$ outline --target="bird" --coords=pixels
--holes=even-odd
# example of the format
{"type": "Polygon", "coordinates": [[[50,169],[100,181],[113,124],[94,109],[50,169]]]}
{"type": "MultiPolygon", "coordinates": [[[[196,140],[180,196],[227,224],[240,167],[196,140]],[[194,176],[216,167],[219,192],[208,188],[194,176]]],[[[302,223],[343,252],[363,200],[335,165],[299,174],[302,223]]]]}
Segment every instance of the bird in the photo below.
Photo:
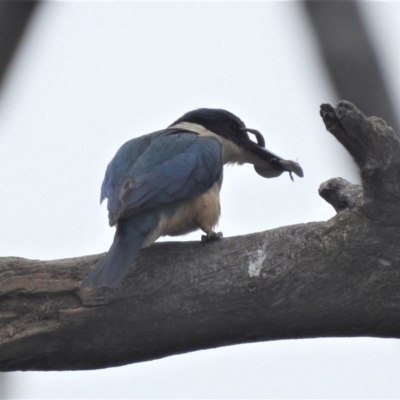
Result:
{"type": "Polygon", "coordinates": [[[221,211],[219,195],[223,179],[223,166],[227,164],[253,164],[255,172],[265,178],[279,177],[283,172],[288,172],[293,181],[292,173],[300,177],[304,176],[302,168],[297,162],[285,160],[266,149],[264,137],[257,129],[247,128],[241,119],[227,110],[211,108],[200,108],[188,112],[164,129],[132,139],[122,145],[107,167],[101,190],[100,203],[107,199],[109,225],[116,227],[114,239],[109,250],[96,267],[81,283],[82,287],[99,288],[116,288],[127,275],[139,250],[149,246],[162,236],[174,236],[183,235],[200,229],[205,233],[200,237],[203,244],[223,238],[222,233],[213,231],[219,220],[221,211]],[[256,142],[250,139],[249,133],[255,136],[256,142]]]}

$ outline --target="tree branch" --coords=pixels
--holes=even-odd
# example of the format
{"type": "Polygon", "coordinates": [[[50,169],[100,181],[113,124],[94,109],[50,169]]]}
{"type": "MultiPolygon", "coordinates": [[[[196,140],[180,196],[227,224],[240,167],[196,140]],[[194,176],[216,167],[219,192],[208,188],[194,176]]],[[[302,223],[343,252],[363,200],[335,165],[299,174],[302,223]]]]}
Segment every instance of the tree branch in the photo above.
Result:
{"type": "Polygon", "coordinates": [[[364,189],[337,178],[321,184],[320,195],[335,207],[338,214],[329,221],[288,226],[260,233],[225,239],[202,246],[200,242],[158,243],[141,251],[128,277],[116,290],[80,288],[79,281],[94,268],[101,255],[54,261],[36,261],[17,258],[0,258],[0,371],[93,369],[128,364],[196,350],[226,345],[278,339],[335,336],[357,336],[400,337],[398,321],[400,316],[400,254],[398,162],[400,158],[400,143],[393,131],[377,118],[367,118],[351,103],[341,102],[336,109],[328,105],[321,105],[321,114],[328,130],[348,149],[360,167],[364,189]]]}
{"type": "Polygon", "coordinates": [[[335,1],[327,0],[321,1],[303,0],[304,7],[310,19],[310,24],[314,31],[322,58],[338,98],[345,98],[356,104],[368,115],[378,115],[385,119],[395,130],[399,134],[399,121],[395,105],[391,96],[390,86],[386,82],[381,63],[370,37],[373,32],[365,23],[361,10],[362,6],[358,1],[335,1]]]}
{"type": "Polygon", "coordinates": [[[0,1],[0,37],[2,38],[0,42],[0,88],[3,83],[7,71],[25,31],[39,2],[39,1],[34,0],[29,1],[0,1]]]}

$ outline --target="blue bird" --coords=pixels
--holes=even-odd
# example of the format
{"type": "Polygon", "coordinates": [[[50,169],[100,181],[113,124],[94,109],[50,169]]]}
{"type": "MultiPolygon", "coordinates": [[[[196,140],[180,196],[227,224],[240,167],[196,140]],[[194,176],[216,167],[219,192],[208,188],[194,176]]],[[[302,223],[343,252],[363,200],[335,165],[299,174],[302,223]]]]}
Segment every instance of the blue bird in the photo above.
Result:
{"type": "Polygon", "coordinates": [[[282,158],[265,149],[265,141],[260,132],[246,127],[240,119],[226,110],[201,108],[185,114],[166,129],[154,132],[129,141],[122,146],[108,165],[101,189],[100,202],[108,198],[109,226],[116,226],[114,241],[105,257],[101,260],[93,272],[82,281],[82,287],[116,287],[126,275],[140,249],[150,245],[161,236],[174,236],[186,234],[200,229],[206,234],[201,237],[204,243],[222,238],[222,233],[212,231],[218,222],[220,214],[219,192],[222,184],[224,164],[238,164],[251,163],[258,174],[267,178],[277,177],[287,170],[292,180],[292,172],[303,178],[303,172],[299,164],[282,158]],[[257,142],[250,140],[248,133],[255,134],[257,142]]]}

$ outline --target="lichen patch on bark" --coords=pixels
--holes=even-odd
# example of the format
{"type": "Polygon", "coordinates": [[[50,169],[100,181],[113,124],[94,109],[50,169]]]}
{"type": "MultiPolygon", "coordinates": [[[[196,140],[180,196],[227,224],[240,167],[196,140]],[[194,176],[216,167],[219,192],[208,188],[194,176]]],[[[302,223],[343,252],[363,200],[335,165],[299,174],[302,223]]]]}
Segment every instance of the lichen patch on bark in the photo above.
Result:
{"type": "Polygon", "coordinates": [[[257,277],[260,275],[263,264],[264,261],[267,255],[265,249],[263,248],[250,252],[246,252],[247,257],[249,258],[249,262],[248,271],[250,277],[257,277]]]}

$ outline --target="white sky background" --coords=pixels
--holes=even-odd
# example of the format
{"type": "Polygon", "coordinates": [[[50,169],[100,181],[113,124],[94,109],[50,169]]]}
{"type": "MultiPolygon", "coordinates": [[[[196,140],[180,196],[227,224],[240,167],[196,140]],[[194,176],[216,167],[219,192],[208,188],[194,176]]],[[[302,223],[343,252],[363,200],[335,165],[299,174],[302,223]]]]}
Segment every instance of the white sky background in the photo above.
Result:
{"type": "MultiPolygon", "coordinates": [[[[199,107],[220,107],[235,113],[250,127],[260,130],[265,136],[267,148],[285,158],[299,161],[305,172],[305,178],[292,183],[287,174],[276,179],[262,179],[250,166],[226,168],[221,200],[222,212],[219,228],[228,237],[298,223],[330,219],[334,214],[333,208],[318,196],[317,189],[322,182],[337,175],[356,183],[358,178],[349,156],[325,129],[319,114],[319,104],[327,102],[337,104],[315,48],[315,41],[300,4],[265,2],[175,2],[84,2],[66,3],[46,3],[39,11],[14,64],[0,102],[0,186],[4,195],[0,198],[0,255],[42,259],[64,258],[104,252],[111,244],[114,231],[108,227],[106,206],[99,207],[99,193],[106,166],[119,147],[131,138],[166,127],[187,111],[199,107]]],[[[400,397],[400,345],[398,341],[363,338],[284,341],[237,346],[198,352],[130,366],[99,371],[51,373],[7,373],[7,396],[12,398],[77,397],[204,398],[370,397],[400,397]]],[[[400,87],[400,2],[387,3],[363,3],[363,8],[380,51],[398,110],[400,87]]],[[[199,240],[201,233],[197,232],[176,240],[199,240]]]]}

